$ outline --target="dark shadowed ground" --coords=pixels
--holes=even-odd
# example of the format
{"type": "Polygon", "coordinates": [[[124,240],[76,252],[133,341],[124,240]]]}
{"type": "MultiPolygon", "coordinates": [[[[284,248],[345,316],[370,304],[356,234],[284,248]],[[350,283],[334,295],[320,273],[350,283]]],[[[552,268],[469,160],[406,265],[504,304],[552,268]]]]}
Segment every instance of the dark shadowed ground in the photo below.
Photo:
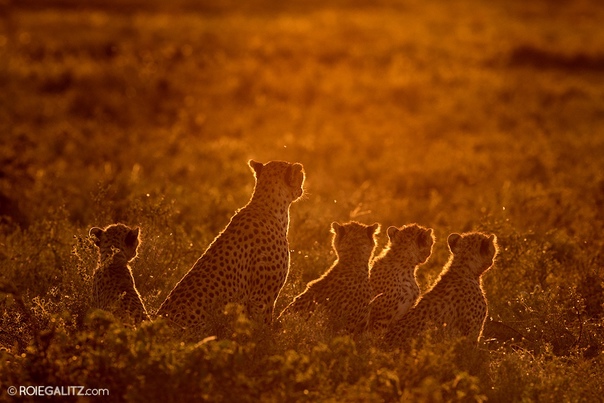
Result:
{"type": "Polygon", "coordinates": [[[603,360],[602,356],[604,173],[604,9],[595,1],[466,1],[290,2],[199,2],[181,0],[169,6],[159,1],[26,1],[0,2],[0,217],[0,346],[0,394],[10,385],[81,385],[110,388],[113,398],[135,401],[150,397],[170,400],[182,392],[193,398],[228,401],[232,398],[269,401],[386,400],[592,401],[602,397],[603,360]],[[448,258],[446,239],[450,233],[477,230],[497,233],[501,250],[496,266],[484,278],[493,326],[477,351],[460,343],[432,343],[403,356],[380,351],[369,337],[341,337],[325,333],[320,322],[290,322],[284,333],[258,334],[233,312],[238,331],[233,341],[182,344],[158,324],[131,331],[102,316],[86,317],[90,278],[97,257],[86,237],[89,227],[119,222],[141,226],[143,245],[132,270],[148,309],[152,312],[249,196],[254,182],[246,162],[251,158],[261,161],[280,159],[303,163],[307,172],[306,197],[292,207],[290,234],[292,261],[289,279],[277,303],[278,311],[331,264],[329,223],[355,220],[381,223],[380,247],[386,243],[385,228],[415,222],[434,229],[437,240],[432,258],[418,271],[423,291],[429,287],[448,258]],[[502,342],[506,335],[524,336],[511,347],[502,342]]]}

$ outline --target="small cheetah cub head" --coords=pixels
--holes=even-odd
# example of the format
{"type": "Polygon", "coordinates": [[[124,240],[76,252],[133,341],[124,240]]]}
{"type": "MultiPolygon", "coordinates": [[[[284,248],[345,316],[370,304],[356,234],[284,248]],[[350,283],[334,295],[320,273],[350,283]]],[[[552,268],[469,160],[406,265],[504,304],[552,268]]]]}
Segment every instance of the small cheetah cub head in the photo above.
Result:
{"type": "Polygon", "coordinates": [[[113,224],[102,229],[97,227],[92,227],[89,232],[89,235],[92,239],[97,247],[99,248],[102,262],[112,257],[115,260],[127,263],[136,257],[137,253],[137,249],[140,243],[139,234],[140,232],[138,227],[133,229],[123,224],[113,224]]]}
{"type": "Polygon", "coordinates": [[[265,164],[250,159],[249,166],[254,172],[256,183],[256,191],[264,191],[273,193],[276,191],[282,194],[291,202],[295,201],[301,197],[303,193],[303,187],[305,176],[303,165],[299,163],[291,163],[283,161],[271,161],[265,164]]]}
{"type": "Polygon", "coordinates": [[[367,225],[353,221],[344,224],[340,224],[336,222],[332,222],[333,243],[333,247],[339,257],[350,252],[360,252],[369,259],[377,243],[376,236],[379,232],[380,227],[378,223],[367,225]]]}
{"type": "Polygon", "coordinates": [[[416,224],[409,225],[405,225],[399,228],[392,226],[387,229],[387,233],[389,240],[389,244],[388,248],[399,255],[412,257],[414,265],[426,263],[431,254],[435,239],[432,229],[423,227],[416,224]]]}
{"type": "Polygon", "coordinates": [[[498,251],[497,239],[494,234],[489,235],[482,233],[474,232],[460,235],[456,233],[451,234],[448,238],[448,242],[449,248],[453,255],[453,259],[464,263],[470,270],[472,274],[479,277],[493,265],[495,257],[498,251]]]}

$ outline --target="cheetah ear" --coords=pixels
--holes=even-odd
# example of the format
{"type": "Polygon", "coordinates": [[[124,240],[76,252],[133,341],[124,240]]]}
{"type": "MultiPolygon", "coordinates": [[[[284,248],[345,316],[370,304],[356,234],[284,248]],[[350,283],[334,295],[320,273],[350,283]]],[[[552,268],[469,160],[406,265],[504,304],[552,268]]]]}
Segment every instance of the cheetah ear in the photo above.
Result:
{"type": "Polygon", "coordinates": [[[495,255],[499,252],[498,243],[497,244],[498,240],[497,237],[495,234],[491,234],[489,238],[493,247],[495,251],[495,255]]]}
{"type": "Polygon", "coordinates": [[[397,233],[399,232],[399,230],[398,228],[394,226],[390,226],[387,230],[387,234],[389,239],[392,241],[397,233]]]}
{"type": "Polygon", "coordinates": [[[456,233],[451,233],[453,234],[450,234],[447,241],[449,246],[449,248],[452,253],[456,253],[458,250],[457,246],[458,246],[459,241],[462,237],[461,235],[456,233]]]}
{"type": "Polygon", "coordinates": [[[374,239],[374,235],[376,235],[379,233],[380,227],[379,223],[375,223],[370,226],[368,226],[367,230],[367,234],[370,239],[374,239]]]}
{"type": "Polygon", "coordinates": [[[289,186],[293,186],[294,182],[293,177],[294,172],[293,170],[294,166],[292,165],[291,165],[287,167],[285,175],[285,183],[289,186]]]}
{"type": "Polygon", "coordinates": [[[259,175],[261,171],[264,166],[262,163],[253,160],[249,160],[248,163],[248,164],[250,167],[255,173],[255,174],[256,179],[259,175]]]}
{"type": "Polygon", "coordinates": [[[483,240],[481,244],[481,246],[480,253],[485,256],[489,256],[489,255],[493,256],[496,252],[496,239],[495,235],[491,234],[488,238],[483,240]]]}
{"type": "Polygon", "coordinates": [[[137,227],[136,229],[130,230],[126,236],[125,241],[126,245],[131,246],[135,246],[138,242],[139,232],[139,228],[137,227]]]}
{"type": "Polygon", "coordinates": [[[419,247],[423,247],[428,246],[433,244],[434,240],[433,234],[433,230],[430,228],[419,234],[417,242],[419,247]]]}
{"type": "Polygon", "coordinates": [[[101,228],[96,227],[92,227],[89,231],[89,236],[93,241],[97,247],[100,247],[100,243],[104,232],[101,228]]]}
{"type": "Polygon", "coordinates": [[[333,222],[331,225],[332,231],[336,236],[343,236],[345,231],[344,227],[338,223],[337,222],[333,222]]]}
{"type": "Polygon", "coordinates": [[[298,163],[293,163],[287,167],[285,175],[285,182],[288,186],[293,187],[299,188],[304,179],[304,170],[302,165],[298,163]]]}

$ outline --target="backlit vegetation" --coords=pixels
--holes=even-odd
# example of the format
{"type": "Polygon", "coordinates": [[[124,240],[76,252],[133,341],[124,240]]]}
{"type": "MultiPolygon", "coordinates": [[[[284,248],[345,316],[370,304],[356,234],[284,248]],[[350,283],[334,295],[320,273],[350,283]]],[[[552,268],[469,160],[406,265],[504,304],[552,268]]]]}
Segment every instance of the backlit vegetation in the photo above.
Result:
{"type": "Polygon", "coordinates": [[[604,206],[604,14],[598,2],[530,1],[320,1],[178,2],[142,1],[0,1],[0,394],[5,399],[8,385],[76,385],[109,389],[113,400],[177,400],[177,396],[218,401],[452,401],[595,401],[604,396],[603,320],[604,206]],[[406,355],[381,350],[371,337],[330,334],[320,316],[307,321],[291,316],[278,332],[255,328],[234,306],[228,309],[234,335],[228,339],[180,340],[161,320],[130,330],[102,311],[89,311],[91,279],[97,253],[87,236],[88,228],[119,222],[141,227],[143,242],[131,267],[148,311],[155,312],[168,293],[251,194],[253,179],[246,162],[251,158],[264,162],[274,159],[300,162],[305,166],[307,196],[291,207],[291,273],[277,303],[278,312],[333,262],[328,225],[333,221],[380,222],[384,228],[415,222],[434,229],[436,241],[431,259],[419,271],[422,291],[429,287],[448,258],[446,239],[450,233],[479,230],[497,234],[500,252],[496,265],[484,278],[490,309],[487,337],[476,350],[463,340],[425,342],[406,355]]]}

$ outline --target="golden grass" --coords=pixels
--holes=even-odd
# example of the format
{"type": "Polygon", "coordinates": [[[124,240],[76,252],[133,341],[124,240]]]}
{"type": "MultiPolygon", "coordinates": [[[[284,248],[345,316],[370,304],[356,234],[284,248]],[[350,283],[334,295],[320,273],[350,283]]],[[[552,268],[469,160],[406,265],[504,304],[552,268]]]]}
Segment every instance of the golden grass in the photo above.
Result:
{"type": "MultiPolygon", "coordinates": [[[[293,2],[287,4],[258,0],[244,4],[179,1],[171,5],[155,2],[90,2],[87,8],[68,0],[57,0],[43,8],[29,0],[0,8],[0,241],[1,278],[16,285],[42,327],[65,312],[81,325],[86,314],[85,291],[95,258],[84,237],[90,227],[121,221],[142,227],[143,247],[134,267],[136,282],[150,310],[155,311],[165,296],[228,221],[233,211],[247,202],[253,185],[247,159],[301,161],[307,173],[307,196],[292,207],[290,242],[293,251],[290,276],[277,305],[281,308],[333,262],[328,232],[331,221],[380,222],[384,228],[414,222],[434,228],[437,241],[432,258],[420,271],[422,290],[427,288],[448,258],[446,235],[475,229],[497,233],[502,257],[485,278],[492,317],[529,336],[519,351],[467,353],[480,364],[464,362],[457,345],[428,347],[398,361],[374,349],[370,340],[355,340],[360,352],[343,351],[328,358],[355,363],[348,377],[321,366],[326,354],[321,347],[343,342],[317,330],[318,323],[297,325],[299,332],[279,341],[268,351],[240,352],[245,359],[264,357],[246,374],[261,380],[256,372],[272,356],[287,376],[299,379],[302,373],[322,385],[315,390],[281,388],[273,399],[310,396],[321,401],[343,396],[334,384],[370,398],[429,397],[435,381],[446,399],[457,399],[454,385],[462,385],[465,394],[497,401],[553,399],[552,379],[565,385],[567,398],[597,396],[602,387],[589,382],[583,356],[588,356],[595,374],[601,377],[601,292],[584,284],[602,282],[604,175],[604,32],[600,28],[603,13],[595,1],[492,2],[464,1],[293,2]],[[306,340],[307,348],[294,358],[288,341],[306,340]],[[302,370],[312,368],[324,368],[324,377],[302,370]],[[441,367],[437,351],[449,348],[441,367]],[[359,355],[375,362],[366,366],[356,360],[359,355]],[[570,386],[561,381],[568,372],[574,379],[570,386]],[[425,367],[405,368],[414,359],[425,367]],[[505,395],[516,385],[518,393],[505,395]],[[307,340],[303,332],[316,332],[307,340]]],[[[1,301],[4,345],[22,352],[32,339],[8,297],[1,301]]],[[[214,366],[222,347],[175,346],[169,337],[165,349],[174,348],[185,363],[200,354],[214,366]]],[[[190,368],[174,364],[153,336],[142,342],[166,361],[166,379],[190,368]]],[[[25,382],[33,376],[21,360],[12,360],[0,379],[25,382]]],[[[115,330],[112,337],[144,338],[143,333],[115,330]]],[[[64,332],[87,337],[66,321],[64,332]]],[[[68,343],[56,341],[56,350],[67,355],[68,343]]],[[[141,359],[140,372],[151,371],[152,365],[141,359]]]]}

